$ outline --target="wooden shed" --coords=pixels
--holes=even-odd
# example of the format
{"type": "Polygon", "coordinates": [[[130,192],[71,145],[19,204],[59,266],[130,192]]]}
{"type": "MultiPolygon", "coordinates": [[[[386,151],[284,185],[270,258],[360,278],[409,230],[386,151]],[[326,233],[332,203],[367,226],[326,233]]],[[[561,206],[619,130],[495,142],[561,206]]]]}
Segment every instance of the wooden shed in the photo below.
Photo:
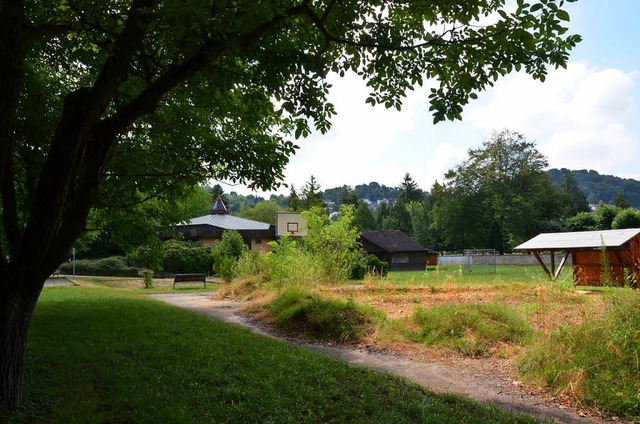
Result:
{"type": "Polygon", "coordinates": [[[366,231],[362,234],[361,239],[362,246],[365,251],[376,256],[381,260],[389,263],[389,269],[393,271],[404,270],[425,270],[426,266],[436,265],[438,253],[426,248],[416,241],[401,231],[397,230],[392,230],[388,231],[366,231]]]}
{"type": "Polygon", "coordinates": [[[543,233],[516,247],[515,249],[525,251],[533,255],[550,278],[557,278],[570,256],[573,266],[573,272],[574,280],[577,285],[603,285],[608,273],[612,282],[621,285],[625,283],[625,274],[633,277],[633,281],[639,281],[640,273],[640,228],[629,229],[575,232],[553,233],[543,233]],[[541,252],[550,252],[550,268],[542,260],[540,256],[541,252]],[[554,258],[554,253],[563,252],[563,260],[556,266],[554,258]]]}

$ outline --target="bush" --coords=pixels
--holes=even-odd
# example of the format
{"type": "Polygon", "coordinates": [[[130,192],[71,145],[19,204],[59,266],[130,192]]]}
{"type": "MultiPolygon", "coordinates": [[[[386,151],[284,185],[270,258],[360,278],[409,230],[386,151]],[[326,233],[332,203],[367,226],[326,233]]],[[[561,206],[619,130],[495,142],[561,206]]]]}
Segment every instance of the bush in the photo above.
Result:
{"type": "Polygon", "coordinates": [[[165,253],[162,262],[162,267],[165,272],[174,273],[210,273],[214,262],[210,248],[202,246],[198,244],[190,242],[184,242],[175,240],[165,242],[164,247],[165,253]]]}
{"type": "Polygon", "coordinates": [[[363,280],[366,274],[370,274],[383,277],[387,275],[388,273],[389,264],[381,260],[373,254],[367,254],[369,255],[359,257],[350,264],[348,272],[348,278],[354,280],[363,280]]]}
{"type": "Polygon", "coordinates": [[[560,328],[549,335],[543,335],[528,349],[518,363],[518,370],[525,376],[552,389],[557,393],[567,396],[575,402],[585,406],[591,406],[609,414],[636,419],[640,414],[640,363],[639,359],[640,345],[640,294],[629,289],[617,288],[612,290],[611,298],[604,316],[597,319],[588,319],[578,326],[560,328]]]}
{"type": "Polygon", "coordinates": [[[341,343],[348,342],[354,343],[364,340],[373,330],[374,325],[382,320],[382,313],[356,304],[355,302],[322,298],[319,295],[293,288],[283,292],[274,300],[267,305],[266,309],[273,319],[276,326],[299,332],[316,339],[341,343]]]}
{"type": "Polygon", "coordinates": [[[235,258],[231,256],[227,256],[216,253],[214,256],[214,261],[213,270],[223,281],[227,282],[231,282],[233,278],[237,276],[237,262],[235,258]]]}
{"type": "Polygon", "coordinates": [[[147,269],[143,269],[138,272],[139,276],[143,277],[144,287],[145,288],[153,288],[153,274],[154,274],[153,270],[147,269]]]}
{"type": "MultiPolygon", "coordinates": [[[[80,275],[113,276],[138,277],[139,268],[130,265],[128,258],[120,256],[114,256],[105,258],[92,260],[88,259],[80,260],[76,260],[75,267],[75,274],[80,275]]],[[[73,274],[73,263],[62,263],[59,269],[63,274],[73,274]]]]}
{"type": "Polygon", "coordinates": [[[248,248],[239,232],[235,231],[224,231],[222,234],[221,240],[216,242],[212,247],[212,252],[219,255],[231,257],[237,260],[241,257],[244,252],[248,250],[248,248]]]}

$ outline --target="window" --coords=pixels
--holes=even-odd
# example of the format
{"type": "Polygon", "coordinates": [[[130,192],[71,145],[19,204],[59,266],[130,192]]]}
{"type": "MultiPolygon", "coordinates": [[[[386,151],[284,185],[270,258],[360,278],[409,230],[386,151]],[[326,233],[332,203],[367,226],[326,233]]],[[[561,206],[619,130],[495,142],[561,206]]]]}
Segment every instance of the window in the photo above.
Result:
{"type": "Polygon", "coordinates": [[[254,240],[254,244],[258,245],[262,244],[262,240],[261,238],[257,238],[255,239],[254,240]]]}
{"type": "Polygon", "coordinates": [[[393,256],[391,262],[397,264],[408,264],[410,261],[408,256],[393,256]]]}

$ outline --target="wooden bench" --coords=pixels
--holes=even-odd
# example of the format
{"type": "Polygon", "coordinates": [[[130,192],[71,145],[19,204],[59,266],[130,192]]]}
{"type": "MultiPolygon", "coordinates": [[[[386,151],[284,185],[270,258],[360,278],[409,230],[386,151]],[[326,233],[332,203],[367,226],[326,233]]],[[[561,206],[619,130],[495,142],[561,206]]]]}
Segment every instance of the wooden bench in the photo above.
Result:
{"type": "Polygon", "coordinates": [[[180,283],[203,282],[206,289],[206,273],[190,273],[188,274],[175,274],[174,278],[173,287],[175,290],[175,284],[180,283]]]}

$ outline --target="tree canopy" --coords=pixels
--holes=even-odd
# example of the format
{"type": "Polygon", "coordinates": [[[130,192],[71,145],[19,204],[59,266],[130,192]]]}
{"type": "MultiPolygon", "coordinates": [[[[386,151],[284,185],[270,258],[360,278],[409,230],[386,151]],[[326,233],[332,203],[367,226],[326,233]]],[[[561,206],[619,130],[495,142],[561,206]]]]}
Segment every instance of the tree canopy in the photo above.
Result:
{"type": "Polygon", "coordinates": [[[504,253],[514,245],[538,233],[541,221],[550,216],[554,216],[552,209],[558,206],[554,196],[555,191],[548,176],[543,170],[547,165],[546,158],[536,149],[534,144],[518,133],[506,130],[499,132],[494,132],[481,148],[469,150],[469,158],[447,174],[442,190],[446,195],[439,194],[434,207],[436,224],[450,246],[459,249],[490,246],[504,253]]]}
{"type": "Polygon", "coordinates": [[[0,409],[13,409],[19,402],[26,329],[45,278],[58,266],[86,225],[91,208],[120,214],[151,198],[172,200],[184,189],[211,178],[235,181],[266,189],[279,186],[287,160],[297,148],[292,139],[328,130],[335,108],[326,100],[330,87],[327,74],[353,72],[365,79],[371,90],[367,102],[400,109],[405,92],[430,80],[436,81],[428,96],[435,122],[460,118],[463,106],[503,75],[520,69],[543,81],[549,66],[566,66],[569,52],[580,36],[567,34],[564,0],[519,1],[513,10],[502,1],[472,0],[461,2],[361,0],[219,0],[213,1],[139,0],[107,3],[82,0],[54,0],[46,3],[8,0],[0,4],[0,172],[2,224],[0,228],[0,271],[5,277],[0,287],[0,345],[13,347],[0,350],[0,409]]]}

